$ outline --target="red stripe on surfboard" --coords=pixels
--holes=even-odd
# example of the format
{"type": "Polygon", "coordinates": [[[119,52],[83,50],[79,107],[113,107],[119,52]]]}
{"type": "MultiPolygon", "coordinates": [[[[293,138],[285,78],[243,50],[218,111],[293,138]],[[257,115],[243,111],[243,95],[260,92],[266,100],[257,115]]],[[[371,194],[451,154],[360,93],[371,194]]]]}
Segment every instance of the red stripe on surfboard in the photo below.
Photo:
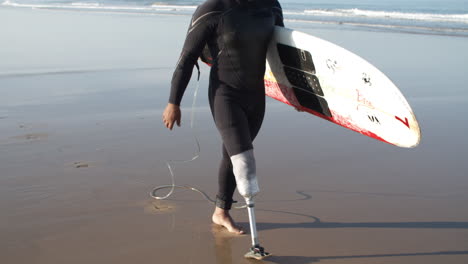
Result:
{"type": "Polygon", "coordinates": [[[300,105],[292,90],[288,87],[269,80],[265,80],[266,95],[276,100],[294,107],[302,111],[304,111],[336,124],[344,127],[364,135],[375,139],[389,144],[396,145],[385,140],[376,134],[370,131],[360,128],[355,125],[347,118],[330,109],[332,116],[331,118],[322,114],[312,110],[304,107],[300,105]]]}
{"type": "Polygon", "coordinates": [[[397,116],[394,117],[401,122],[406,126],[409,128],[410,128],[409,122],[408,118],[405,117],[405,120],[404,120],[397,116]]]}

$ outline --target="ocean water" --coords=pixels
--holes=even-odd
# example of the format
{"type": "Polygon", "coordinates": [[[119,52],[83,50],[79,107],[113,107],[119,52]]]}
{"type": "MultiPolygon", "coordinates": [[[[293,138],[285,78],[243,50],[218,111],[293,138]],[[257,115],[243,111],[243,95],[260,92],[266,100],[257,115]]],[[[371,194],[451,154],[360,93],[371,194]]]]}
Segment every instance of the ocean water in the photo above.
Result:
{"type": "MultiPolygon", "coordinates": [[[[428,0],[339,0],[318,1],[310,0],[280,0],[286,21],[291,22],[346,25],[365,29],[380,30],[397,30],[411,33],[452,35],[468,37],[468,0],[446,0],[442,1],[428,0]]],[[[29,8],[60,9],[93,12],[110,12],[144,14],[168,14],[191,15],[198,5],[204,1],[200,0],[115,0],[0,0],[0,6],[29,8]]]]}

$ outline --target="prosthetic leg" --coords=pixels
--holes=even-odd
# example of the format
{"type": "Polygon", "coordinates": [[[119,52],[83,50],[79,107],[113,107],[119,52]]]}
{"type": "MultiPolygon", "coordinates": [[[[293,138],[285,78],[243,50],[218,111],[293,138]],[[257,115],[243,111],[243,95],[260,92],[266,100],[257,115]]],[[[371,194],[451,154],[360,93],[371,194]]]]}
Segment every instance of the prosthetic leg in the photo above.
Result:
{"type": "Polygon", "coordinates": [[[259,260],[261,260],[271,255],[263,250],[265,249],[260,246],[256,226],[256,221],[254,207],[254,196],[259,193],[258,181],[256,175],[255,158],[254,160],[253,150],[249,150],[230,157],[233,165],[233,170],[236,180],[238,192],[244,197],[246,202],[248,211],[252,242],[252,246],[249,251],[245,255],[246,258],[253,258],[259,260]]]}

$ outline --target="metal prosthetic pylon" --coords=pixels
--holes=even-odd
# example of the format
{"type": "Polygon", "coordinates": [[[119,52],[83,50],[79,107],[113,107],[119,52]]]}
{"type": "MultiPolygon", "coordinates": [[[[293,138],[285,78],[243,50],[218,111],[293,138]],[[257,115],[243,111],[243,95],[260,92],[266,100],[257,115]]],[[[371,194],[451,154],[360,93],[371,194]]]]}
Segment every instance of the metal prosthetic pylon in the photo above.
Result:
{"type": "Polygon", "coordinates": [[[270,253],[266,252],[265,252],[264,248],[260,246],[256,225],[256,221],[254,207],[254,202],[253,198],[245,198],[247,206],[248,211],[249,219],[251,234],[252,246],[249,250],[244,256],[246,258],[251,258],[259,260],[261,260],[271,255],[270,253]]]}

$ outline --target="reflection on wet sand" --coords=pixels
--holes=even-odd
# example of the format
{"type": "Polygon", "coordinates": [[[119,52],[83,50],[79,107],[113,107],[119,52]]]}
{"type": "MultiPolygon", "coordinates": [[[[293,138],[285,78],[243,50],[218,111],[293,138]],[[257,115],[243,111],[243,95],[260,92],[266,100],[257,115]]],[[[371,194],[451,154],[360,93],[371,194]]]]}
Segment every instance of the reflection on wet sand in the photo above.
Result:
{"type": "Polygon", "coordinates": [[[214,239],[214,247],[215,251],[216,263],[232,264],[232,240],[234,236],[228,233],[227,233],[225,228],[218,225],[213,224],[212,227],[212,232],[214,239]]]}

